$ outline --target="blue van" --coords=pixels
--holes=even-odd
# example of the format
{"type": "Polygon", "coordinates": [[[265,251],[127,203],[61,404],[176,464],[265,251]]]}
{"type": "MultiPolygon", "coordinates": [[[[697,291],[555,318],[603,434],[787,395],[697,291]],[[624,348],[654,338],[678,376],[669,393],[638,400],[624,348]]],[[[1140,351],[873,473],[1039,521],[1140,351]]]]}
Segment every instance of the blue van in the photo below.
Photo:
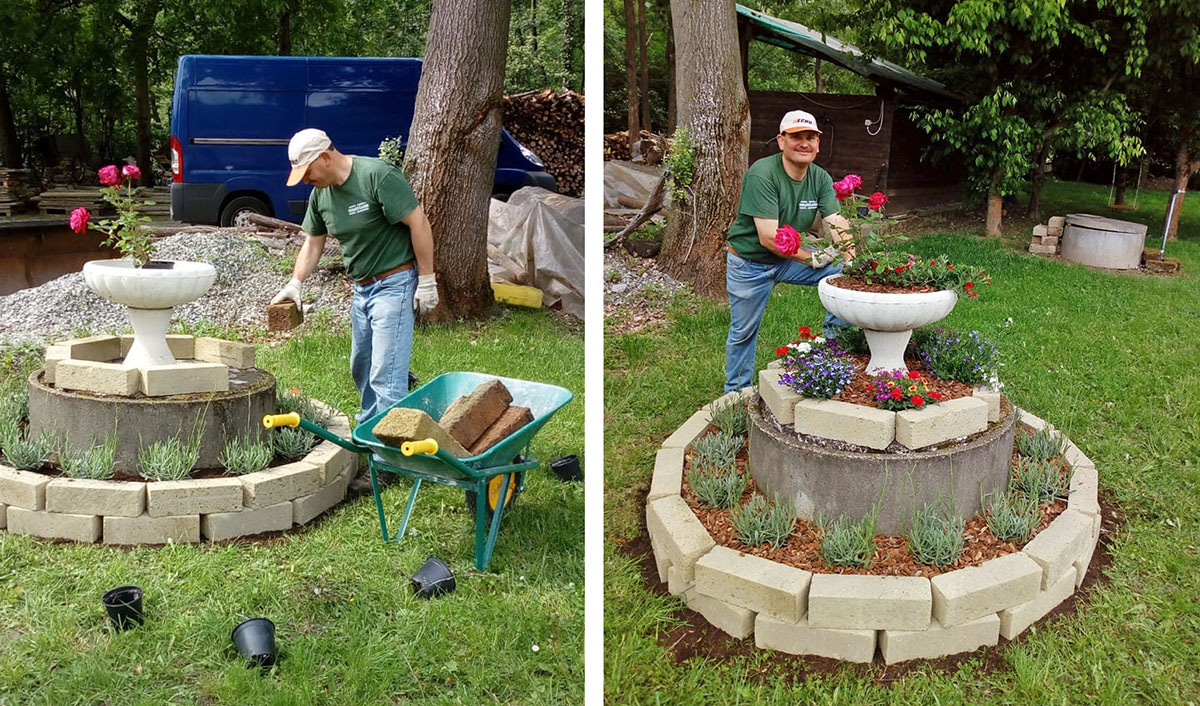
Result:
{"type": "MultiPolygon", "coordinates": [[[[190,223],[230,225],[243,223],[246,214],[257,213],[298,223],[302,220],[311,186],[302,183],[294,187],[285,186],[288,169],[287,144],[292,134],[308,126],[326,130],[336,148],[343,153],[376,156],[382,139],[400,136],[406,146],[423,62],[419,59],[184,55],[179,61],[171,109],[171,219],[190,223]]],[[[503,130],[492,193],[506,195],[527,184],[555,190],[555,182],[539,158],[503,130]]]]}

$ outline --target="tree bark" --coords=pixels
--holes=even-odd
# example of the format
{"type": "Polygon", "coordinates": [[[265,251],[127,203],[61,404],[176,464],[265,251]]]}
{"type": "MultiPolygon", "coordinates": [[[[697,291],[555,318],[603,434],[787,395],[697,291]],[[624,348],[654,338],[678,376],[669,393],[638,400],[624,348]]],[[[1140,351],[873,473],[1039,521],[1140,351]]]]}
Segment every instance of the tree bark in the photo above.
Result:
{"type": "Polygon", "coordinates": [[[646,15],[646,4],[648,0],[637,0],[640,79],[640,123],[642,129],[653,132],[650,110],[649,84],[648,73],[648,39],[646,15]]]}
{"type": "Polygon", "coordinates": [[[675,46],[674,39],[673,18],[668,2],[667,11],[667,18],[668,32],[666,46],[666,55],[668,70],[667,122],[667,135],[673,134],[676,127],[677,111],[675,46]]]}
{"type": "Polygon", "coordinates": [[[139,183],[143,186],[155,186],[151,139],[151,108],[149,90],[149,47],[155,21],[161,6],[161,0],[151,0],[144,4],[132,22],[131,29],[130,46],[134,79],[136,114],[137,161],[141,174],[139,183]]]}
{"type": "Polygon", "coordinates": [[[6,168],[17,169],[22,168],[22,157],[9,95],[7,89],[7,81],[6,68],[3,62],[0,62],[0,151],[3,155],[3,163],[6,168]]]}
{"type": "Polygon", "coordinates": [[[290,3],[284,5],[279,15],[278,34],[277,42],[278,44],[277,54],[280,56],[290,56],[292,52],[292,43],[291,24],[292,8],[290,3]]]}
{"type": "Polygon", "coordinates": [[[1036,222],[1040,222],[1040,200],[1045,181],[1045,162],[1049,154],[1050,144],[1048,139],[1042,142],[1035,153],[1030,200],[1027,212],[1028,217],[1036,222]]]}
{"type": "Polygon", "coordinates": [[[999,237],[1001,234],[1003,199],[999,186],[1000,178],[1000,168],[998,167],[993,170],[991,185],[988,192],[985,234],[989,237],[999,237]]]}
{"type": "Polygon", "coordinates": [[[1116,168],[1114,180],[1114,196],[1113,205],[1121,205],[1125,204],[1129,169],[1118,165],[1116,168]]]}
{"type": "Polygon", "coordinates": [[[640,137],[640,104],[638,95],[637,42],[639,36],[636,20],[636,11],[633,3],[638,0],[624,0],[625,18],[625,58],[626,62],[628,142],[632,154],[634,144],[640,137]]]}
{"type": "Polygon", "coordinates": [[[814,84],[816,93],[825,93],[825,82],[822,73],[822,60],[818,58],[814,58],[814,84]]]}
{"type": "Polygon", "coordinates": [[[691,197],[674,201],[659,260],[663,268],[675,278],[691,282],[697,293],[715,297],[725,293],[724,236],[735,215],[747,162],[750,116],[741,67],[734,0],[671,0],[678,60],[679,123],[687,128],[695,147],[695,163],[691,197]]]}
{"type": "Polygon", "coordinates": [[[503,88],[511,8],[508,0],[434,0],[431,11],[424,65],[418,89],[406,155],[405,170],[431,224],[435,243],[435,268],[438,275],[441,305],[431,312],[430,320],[448,320],[459,317],[481,318],[494,310],[486,253],[489,203],[501,130],[503,88]]]}
{"type": "Polygon", "coordinates": [[[1171,217],[1167,227],[1167,240],[1177,240],[1177,230],[1189,180],[1192,174],[1200,169],[1200,159],[1194,160],[1189,160],[1189,143],[1192,134],[1192,130],[1181,130],[1180,143],[1176,156],[1174,192],[1179,192],[1178,198],[1175,199],[1175,207],[1172,212],[1170,199],[1168,203],[1168,213],[1171,217]]]}

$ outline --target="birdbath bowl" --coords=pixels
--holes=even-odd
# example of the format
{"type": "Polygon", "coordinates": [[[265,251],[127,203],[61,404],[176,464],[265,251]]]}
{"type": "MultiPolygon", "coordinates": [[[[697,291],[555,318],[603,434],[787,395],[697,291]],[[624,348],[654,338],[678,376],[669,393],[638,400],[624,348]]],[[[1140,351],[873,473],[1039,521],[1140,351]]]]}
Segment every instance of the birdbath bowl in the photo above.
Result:
{"type": "Polygon", "coordinates": [[[126,307],[134,332],[134,340],[123,362],[125,368],[141,368],[159,365],[173,365],[176,361],[167,344],[166,333],[174,306],[198,299],[213,283],[216,276],[215,267],[206,263],[183,261],[173,261],[137,268],[131,259],[91,261],[85,263],[83,270],[85,281],[102,298],[126,307]]]}
{"type": "Polygon", "coordinates": [[[870,375],[892,370],[908,371],[902,356],[914,329],[932,324],[948,315],[957,302],[957,293],[951,289],[924,293],[881,293],[860,291],[838,287],[831,282],[843,276],[839,274],[822,280],[818,286],[819,298],[827,310],[836,316],[863,328],[871,354],[867,369],[870,375]]]}

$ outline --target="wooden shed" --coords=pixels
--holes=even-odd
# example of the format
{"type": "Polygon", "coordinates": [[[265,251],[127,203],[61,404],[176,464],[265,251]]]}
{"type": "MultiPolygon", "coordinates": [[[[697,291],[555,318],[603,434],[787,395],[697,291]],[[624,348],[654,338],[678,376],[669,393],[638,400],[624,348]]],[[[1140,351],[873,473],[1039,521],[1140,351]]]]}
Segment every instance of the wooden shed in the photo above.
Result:
{"type": "Polygon", "coordinates": [[[911,109],[922,106],[950,107],[960,105],[963,100],[939,83],[917,75],[891,62],[867,57],[855,47],[796,24],[738,5],[737,10],[743,69],[751,112],[750,162],[778,151],[776,140],[779,121],[787,111],[799,109],[813,113],[822,131],[821,150],[816,162],[837,179],[851,172],[863,177],[865,191],[881,191],[889,196],[889,215],[898,215],[919,209],[962,201],[962,163],[948,160],[935,163],[923,156],[931,138],[917,127],[910,116],[911,109]],[[867,78],[876,85],[876,95],[857,95],[748,90],[748,43],[757,40],[827,61],[867,78]]]}

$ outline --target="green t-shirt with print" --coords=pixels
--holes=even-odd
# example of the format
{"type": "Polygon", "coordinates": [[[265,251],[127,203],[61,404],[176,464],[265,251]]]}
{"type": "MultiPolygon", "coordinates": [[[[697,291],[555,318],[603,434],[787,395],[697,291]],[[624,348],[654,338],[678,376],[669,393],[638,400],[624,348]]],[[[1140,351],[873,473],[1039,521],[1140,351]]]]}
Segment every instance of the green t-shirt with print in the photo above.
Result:
{"type": "Polygon", "coordinates": [[[818,210],[824,218],[838,212],[839,208],[831,176],[817,164],[810,164],[803,180],[792,179],[784,170],[781,152],[755,161],[744,175],[737,215],[727,234],[727,240],[736,253],[743,258],[764,264],[777,264],[784,261],[761,244],[754,221],[754,217],[777,220],[780,226],[790,225],[802,234],[811,228],[818,210]]]}
{"type": "Polygon", "coordinates": [[[401,220],[410,214],[419,204],[408,182],[398,169],[381,159],[351,155],[352,167],[345,183],[312,190],[302,228],[310,235],[329,235],[340,241],[347,275],[354,280],[362,280],[407,262],[414,258],[410,229],[401,220]]]}

